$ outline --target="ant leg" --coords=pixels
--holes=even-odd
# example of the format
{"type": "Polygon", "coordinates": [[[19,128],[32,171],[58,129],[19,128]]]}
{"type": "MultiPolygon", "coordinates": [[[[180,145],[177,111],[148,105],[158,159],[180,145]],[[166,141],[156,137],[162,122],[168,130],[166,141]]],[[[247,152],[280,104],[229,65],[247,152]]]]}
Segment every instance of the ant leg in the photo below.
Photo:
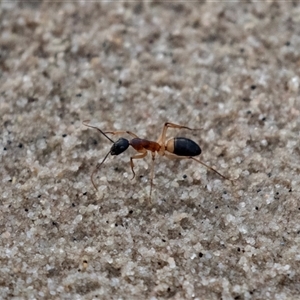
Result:
{"type": "Polygon", "coordinates": [[[194,160],[199,163],[206,167],[208,169],[214,172],[224,179],[227,180],[228,180],[232,183],[233,181],[223,175],[213,168],[209,166],[202,161],[193,157],[189,156],[179,156],[175,154],[171,153],[165,153],[165,156],[170,159],[190,159],[194,160]]]}
{"type": "Polygon", "coordinates": [[[189,157],[189,159],[192,159],[206,167],[208,169],[216,173],[221,177],[226,180],[228,180],[232,182],[231,180],[223,175],[213,168],[209,166],[200,160],[197,159],[193,157],[189,157]]]}
{"type": "Polygon", "coordinates": [[[123,134],[128,134],[134,137],[134,138],[138,138],[139,137],[135,134],[129,131],[105,131],[105,134],[110,134],[114,135],[123,134]]]}
{"type": "Polygon", "coordinates": [[[150,201],[151,203],[151,198],[153,185],[154,171],[155,154],[155,153],[156,152],[152,152],[152,159],[151,170],[150,185],[151,183],[150,188],[150,201]]]}
{"type": "Polygon", "coordinates": [[[186,126],[176,124],[168,122],[167,121],[164,125],[162,132],[157,141],[157,142],[161,147],[161,153],[164,154],[166,138],[167,129],[170,128],[186,129],[191,130],[199,130],[197,129],[193,129],[186,126]]]}
{"type": "Polygon", "coordinates": [[[131,180],[134,179],[135,175],[134,169],[132,168],[134,168],[133,159],[140,159],[144,158],[147,154],[147,151],[146,150],[142,150],[144,151],[140,154],[138,154],[134,156],[130,157],[131,171],[132,169],[133,177],[132,176],[131,180]]]}

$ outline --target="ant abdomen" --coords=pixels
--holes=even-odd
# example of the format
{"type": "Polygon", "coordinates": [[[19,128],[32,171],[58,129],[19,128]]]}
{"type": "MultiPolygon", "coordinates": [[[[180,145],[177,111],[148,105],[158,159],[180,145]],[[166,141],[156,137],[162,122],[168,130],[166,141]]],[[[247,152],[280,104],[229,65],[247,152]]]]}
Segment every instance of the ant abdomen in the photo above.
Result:
{"type": "Polygon", "coordinates": [[[175,154],[179,156],[184,156],[188,157],[197,156],[201,154],[201,149],[198,144],[191,140],[187,138],[181,137],[176,137],[178,138],[173,138],[167,141],[166,145],[165,147],[168,152],[175,154]]]}

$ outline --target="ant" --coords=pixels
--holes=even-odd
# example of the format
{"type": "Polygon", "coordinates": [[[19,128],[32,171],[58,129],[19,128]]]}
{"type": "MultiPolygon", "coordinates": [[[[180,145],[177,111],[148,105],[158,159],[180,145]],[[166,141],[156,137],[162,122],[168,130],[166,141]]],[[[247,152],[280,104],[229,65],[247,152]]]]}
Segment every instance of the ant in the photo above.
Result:
{"type": "Polygon", "coordinates": [[[144,158],[150,150],[152,156],[151,175],[150,180],[151,184],[150,189],[150,200],[152,192],[154,171],[154,162],[156,153],[161,156],[165,156],[170,159],[191,159],[201,164],[210,170],[216,173],[224,179],[229,180],[228,178],[224,176],[214,169],[195,157],[201,154],[201,149],[199,145],[192,140],[184,137],[171,138],[167,140],[166,139],[167,128],[173,128],[195,130],[188,127],[168,122],[165,123],[161,134],[156,142],[140,138],[135,134],[129,131],[103,131],[99,128],[88,124],[89,120],[83,121],[83,125],[97,130],[109,140],[113,145],[100,164],[98,163],[91,175],[91,181],[95,189],[98,190],[93,179],[94,175],[105,161],[109,154],[113,155],[119,155],[127,150],[130,145],[139,153],[129,158],[133,175],[132,180],[135,176],[133,160],[144,158]],[[120,134],[126,134],[130,135],[134,138],[130,140],[121,137],[115,143],[107,134],[117,135],[120,134]]]}

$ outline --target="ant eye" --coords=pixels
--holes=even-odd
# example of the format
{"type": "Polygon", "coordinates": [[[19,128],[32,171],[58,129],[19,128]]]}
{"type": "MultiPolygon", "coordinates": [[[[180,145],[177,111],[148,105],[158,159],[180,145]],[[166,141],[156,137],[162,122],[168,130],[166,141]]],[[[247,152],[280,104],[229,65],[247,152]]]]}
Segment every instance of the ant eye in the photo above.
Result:
{"type": "Polygon", "coordinates": [[[115,142],[111,148],[111,152],[110,150],[111,155],[118,155],[124,152],[129,146],[129,141],[127,139],[121,138],[119,140],[115,142]]]}

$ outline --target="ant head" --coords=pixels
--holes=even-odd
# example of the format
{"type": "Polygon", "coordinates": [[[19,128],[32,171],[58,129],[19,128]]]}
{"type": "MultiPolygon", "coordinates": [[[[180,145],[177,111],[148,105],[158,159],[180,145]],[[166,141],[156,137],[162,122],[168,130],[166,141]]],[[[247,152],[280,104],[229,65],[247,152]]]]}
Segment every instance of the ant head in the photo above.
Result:
{"type": "Polygon", "coordinates": [[[129,142],[128,140],[124,138],[120,138],[115,142],[111,148],[110,153],[112,155],[118,155],[126,151],[129,146],[129,142]]]}

